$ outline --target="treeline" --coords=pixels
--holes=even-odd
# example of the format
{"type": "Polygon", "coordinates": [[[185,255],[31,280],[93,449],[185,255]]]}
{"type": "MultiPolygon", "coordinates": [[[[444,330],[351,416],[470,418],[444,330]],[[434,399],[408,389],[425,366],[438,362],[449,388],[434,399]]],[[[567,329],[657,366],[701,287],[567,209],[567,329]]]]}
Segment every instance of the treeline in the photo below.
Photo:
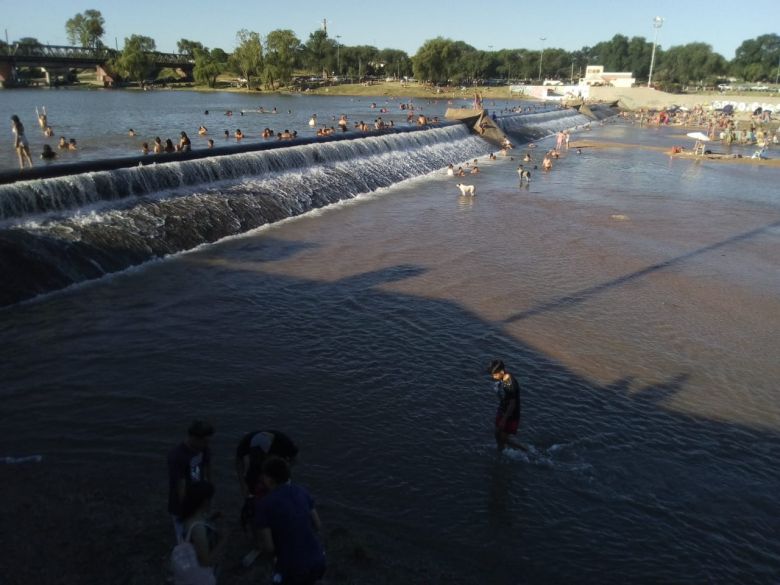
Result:
{"type": "MultiPolygon", "coordinates": [[[[402,50],[342,45],[322,30],[313,31],[303,42],[290,30],[279,29],[262,36],[257,32],[242,30],[237,33],[235,50],[230,54],[220,48],[209,48],[196,41],[181,39],[177,45],[179,53],[194,61],[194,77],[198,83],[214,87],[220,74],[234,74],[246,80],[247,87],[262,86],[271,89],[290,84],[296,73],[324,77],[413,77],[420,81],[438,84],[471,84],[488,80],[514,82],[546,79],[575,80],[583,75],[588,64],[604,66],[606,71],[628,71],[639,80],[648,79],[653,44],[643,37],[630,38],[619,34],[607,41],[575,51],[551,48],[541,50],[509,49],[481,51],[464,42],[439,37],[427,40],[412,58],[402,50]]],[[[698,42],[656,50],[653,80],[660,86],[685,85],[711,86],[726,78],[734,78],[750,82],[776,82],[780,72],[780,34],[767,34],[743,41],[730,61],[712,50],[710,45],[698,42]]],[[[127,80],[143,80],[152,72],[155,41],[147,36],[133,35],[125,39],[123,49],[115,53],[109,65],[127,80]]],[[[100,11],[88,10],[68,20],[65,26],[69,41],[80,46],[98,48],[103,47],[104,21],[100,11]]],[[[24,38],[16,43],[39,43],[35,38],[24,38]]]]}

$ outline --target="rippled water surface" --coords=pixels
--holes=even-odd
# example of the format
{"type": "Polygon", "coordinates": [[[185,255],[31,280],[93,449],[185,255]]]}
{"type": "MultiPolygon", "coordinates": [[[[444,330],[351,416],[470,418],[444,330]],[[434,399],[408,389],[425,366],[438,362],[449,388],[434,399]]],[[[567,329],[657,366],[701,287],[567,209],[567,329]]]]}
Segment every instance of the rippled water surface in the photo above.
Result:
{"type": "MultiPolygon", "coordinates": [[[[779,437],[780,219],[777,169],[675,160],[651,149],[594,147],[565,155],[550,174],[534,171],[530,186],[517,187],[516,160],[481,158],[476,197],[461,197],[452,179],[439,172],[211,246],[0,311],[0,340],[6,349],[2,393],[5,450],[84,462],[122,454],[158,471],[160,457],[192,416],[209,415],[219,429],[214,444],[223,476],[229,475],[231,448],[245,431],[260,427],[285,429],[301,444],[302,460],[297,470],[330,514],[349,519],[376,540],[403,542],[406,557],[433,560],[475,583],[775,583],[780,575],[779,437]],[[523,419],[520,436],[533,453],[496,455],[490,429],[496,405],[484,367],[494,357],[503,358],[522,383],[523,419]]],[[[575,136],[573,142],[670,145],[684,132],[609,125],[575,136]]]]}

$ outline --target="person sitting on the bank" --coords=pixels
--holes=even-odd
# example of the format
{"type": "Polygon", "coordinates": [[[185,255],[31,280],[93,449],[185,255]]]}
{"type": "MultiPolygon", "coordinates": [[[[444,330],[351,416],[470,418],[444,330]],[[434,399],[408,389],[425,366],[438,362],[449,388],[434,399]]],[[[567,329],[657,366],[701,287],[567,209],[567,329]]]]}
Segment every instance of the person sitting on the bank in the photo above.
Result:
{"type": "Polygon", "coordinates": [[[452,163],[451,162],[448,166],[446,173],[449,176],[454,176],[454,168],[452,163]]]}
{"type": "Polygon", "coordinates": [[[207,142],[207,148],[212,148],[214,147],[214,143],[213,139],[209,138],[207,142]]]}
{"type": "Polygon", "coordinates": [[[44,160],[51,160],[55,159],[57,155],[55,151],[48,144],[44,144],[42,152],[40,158],[44,160]]]}
{"type": "Polygon", "coordinates": [[[154,140],[153,151],[156,155],[157,154],[164,152],[164,147],[162,143],[161,139],[158,135],[154,140]]]}
{"type": "Polygon", "coordinates": [[[167,138],[165,144],[164,149],[163,149],[165,153],[172,153],[176,151],[176,149],[170,138],[167,138]]]}
{"type": "Polygon", "coordinates": [[[141,149],[142,155],[147,155],[149,152],[149,146],[147,142],[143,142],[141,146],[141,149]]]}

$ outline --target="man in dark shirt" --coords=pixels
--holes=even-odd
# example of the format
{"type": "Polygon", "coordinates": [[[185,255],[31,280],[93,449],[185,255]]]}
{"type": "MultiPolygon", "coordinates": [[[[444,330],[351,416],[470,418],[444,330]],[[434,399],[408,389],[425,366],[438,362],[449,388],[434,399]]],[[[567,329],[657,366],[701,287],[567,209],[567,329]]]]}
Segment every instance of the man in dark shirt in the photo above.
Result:
{"type": "Polygon", "coordinates": [[[173,519],[175,532],[179,541],[183,535],[183,526],[181,520],[181,505],[189,487],[195,481],[211,481],[210,464],[211,458],[208,444],[210,437],[215,433],[212,425],[204,421],[194,421],[188,429],[187,439],[169,452],[168,457],[169,491],[168,510],[173,519]]]}
{"type": "Polygon", "coordinates": [[[489,371],[496,384],[499,403],[495,419],[495,435],[498,451],[502,451],[508,446],[512,448],[527,451],[526,447],[509,435],[517,435],[521,412],[521,406],[519,394],[519,385],[515,378],[508,372],[502,360],[493,360],[490,365],[489,371]]]}
{"type": "Polygon", "coordinates": [[[273,583],[280,583],[284,585],[311,585],[321,579],[325,572],[326,562],[324,550],[318,536],[321,524],[311,496],[303,487],[291,483],[289,466],[285,460],[277,457],[268,457],[263,466],[263,479],[269,491],[268,495],[256,502],[255,525],[257,531],[259,551],[275,555],[274,574],[273,583]]]}

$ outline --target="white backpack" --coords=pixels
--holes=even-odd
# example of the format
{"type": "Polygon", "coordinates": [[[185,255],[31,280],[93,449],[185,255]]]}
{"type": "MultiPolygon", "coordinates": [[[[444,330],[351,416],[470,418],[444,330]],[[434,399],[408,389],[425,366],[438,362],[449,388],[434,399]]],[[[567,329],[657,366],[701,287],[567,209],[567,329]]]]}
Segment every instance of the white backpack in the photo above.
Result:
{"type": "Polygon", "coordinates": [[[209,567],[204,567],[200,566],[195,548],[190,541],[192,529],[199,524],[206,524],[202,522],[196,522],[189,529],[184,539],[172,549],[171,558],[171,563],[175,585],[216,585],[216,578],[213,570],[209,567]]]}

